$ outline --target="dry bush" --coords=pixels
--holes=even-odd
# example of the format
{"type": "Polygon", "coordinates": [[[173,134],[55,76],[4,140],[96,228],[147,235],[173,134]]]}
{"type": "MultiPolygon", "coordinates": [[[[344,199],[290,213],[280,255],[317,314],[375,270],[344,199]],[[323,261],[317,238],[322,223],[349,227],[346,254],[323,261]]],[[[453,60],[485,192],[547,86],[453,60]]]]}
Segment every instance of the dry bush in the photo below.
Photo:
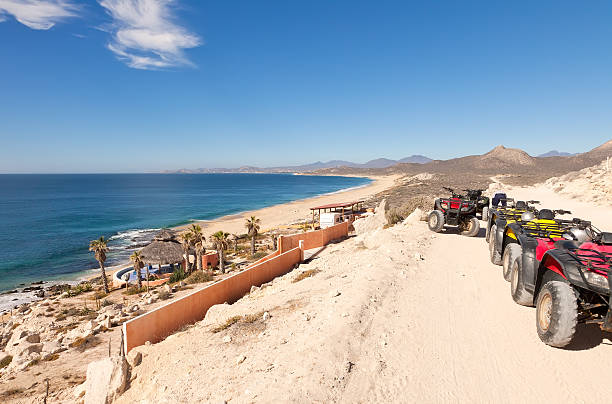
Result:
{"type": "Polygon", "coordinates": [[[424,195],[420,195],[411,198],[399,208],[394,207],[387,210],[385,215],[387,219],[388,225],[393,225],[402,221],[406,218],[417,209],[419,209],[425,212],[431,210],[433,203],[431,197],[424,195]]]}
{"type": "Polygon", "coordinates": [[[213,329],[212,330],[213,333],[217,333],[226,329],[237,323],[241,318],[241,316],[234,316],[232,317],[227,319],[226,322],[218,326],[213,329]]]}
{"type": "Polygon", "coordinates": [[[11,355],[7,355],[1,362],[0,360],[0,369],[1,369],[9,365],[12,361],[13,357],[11,355]]]}
{"type": "Polygon", "coordinates": [[[184,280],[188,284],[194,284],[212,281],[213,277],[211,273],[206,271],[196,271],[193,273],[184,280]]]}
{"type": "Polygon", "coordinates": [[[295,283],[307,278],[311,277],[322,271],[316,269],[312,269],[310,270],[309,270],[302,272],[293,279],[292,282],[295,283]]]}
{"type": "Polygon", "coordinates": [[[171,296],[170,292],[169,292],[164,289],[159,291],[158,294],[160,300],[166,300],[170,298],[171,296]]]}

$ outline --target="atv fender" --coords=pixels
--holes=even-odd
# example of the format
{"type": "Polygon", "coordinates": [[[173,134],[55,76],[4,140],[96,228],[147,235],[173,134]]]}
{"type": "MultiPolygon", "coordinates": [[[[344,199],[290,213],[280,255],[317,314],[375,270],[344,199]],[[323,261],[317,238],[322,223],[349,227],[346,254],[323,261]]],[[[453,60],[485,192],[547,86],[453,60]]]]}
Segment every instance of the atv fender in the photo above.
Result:
{"type": "Polygon", "coordinates": [[[497,225],[496,234],[491,235],[493,236],[492,242],[496,243],[495,246],[497,250],[501,254],[503,254],[504,238],[504,234],[506,223],[506,219],[497,219],[495,222],[496,227],[497,225]]]}
{"type": "Polygon", "coordinates": [[[565,265],[557,256],[559,252],[554,250],[550,250],[545,253],[538,267],[534,291],[534,303],[543,284],[549,281],[554,280],[568,282],[568,281],[565,275],[565,265]]]}
{"type": "Polygon", "coordinates": [[[522,248],[522,265],[521,269],[523,273],[522,279],[524,288],[535,296],[535,287],[537,274],[540,264],[536,257],[537,240],[527,238],[519,235],[518,240],[522,248]]]}

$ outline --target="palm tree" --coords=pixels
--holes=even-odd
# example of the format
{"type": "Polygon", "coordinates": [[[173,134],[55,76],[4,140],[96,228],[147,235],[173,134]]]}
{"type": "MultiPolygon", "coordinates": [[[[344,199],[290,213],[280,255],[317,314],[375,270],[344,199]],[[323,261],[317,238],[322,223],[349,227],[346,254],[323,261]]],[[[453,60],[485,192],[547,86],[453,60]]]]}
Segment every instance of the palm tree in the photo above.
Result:
{"type": "Polygon", "coordinates": [[[194,240],[192,231],[186,231],[179,235],[180,240],[184,253],[186,259],[185,270],[186,274],[191,272],[191,265],[189,261],[189,252],[194,240]]]}
{"type": "Polygon", "coordinates": [[[251,216],[249,220],[248,218],[244,226],[247,228],[248,234],[251,238],[251,254],[254,255],[255,253],[255,240],[258,233],[260,229],[260,220],[254,216],[251,216]]]}
{"type": "Polygon", "coordinates": [[[196,255],[197,269],[200,270],[202,269],[202,256],[205,251],[205,244],[204,246],[205,238],[203,234],[201,226],[196,224],[192,224],[190,231],[192,235],[193,241],[194,246],[196,251],[196,255]]]}
{"type": "Polygon", "coordinates": [[[137,275],[137,280],[138,290],[142,289],[141,269],[145,266],[142,260],[142,257],[139,251],[134,251],[134,252],[130,257],[130,259],[133,263],[134,270],[136,271],[137,275]]]}
{"type": "Polygon", "coordinates": [[[223,231],[219,231],[211,235],[211,240],[215,247],[218,252],[219,258],[219,268],[223,274],[225,273],[224,266],[224,251],[228,246],[228,238],[230,234],[223,231]]]}
{"type": "Polygon", "coordinates": [[[106,261],[106,254],[109,250],[107,243],[108,241],[102,236],[98,239],[90,241],[89,247],[89,251],[93,251],[95,255],[96,260],[99,262],[104,290],[104,292],[108,294],[110,292],[104,266],[104,262],[106,261]]]}

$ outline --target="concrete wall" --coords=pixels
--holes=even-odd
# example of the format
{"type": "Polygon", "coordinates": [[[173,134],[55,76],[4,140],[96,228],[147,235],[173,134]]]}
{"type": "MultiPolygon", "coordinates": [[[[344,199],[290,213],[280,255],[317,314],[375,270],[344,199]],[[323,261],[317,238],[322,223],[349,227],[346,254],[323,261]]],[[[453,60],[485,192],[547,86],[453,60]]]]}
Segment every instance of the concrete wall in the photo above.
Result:
{"type": "Polygon", "coordinates": [[[348,232],[350,224],[349,222],[343,222],[336,225],[324,229],[288,236],[279,236],[278,248],[281,253],[297,247],[300,241],[304,241],[304,249],[308,250],[309,249],[321,247],[329,243],[330,241],[342,238],[348,236],[348,232]]]}
{"type": "Polygon", "coordinates": [[[248,293],[253,285],[258,286],[286,273],[302,260],[303,254],[302,250],[298,247],[281,254],[229,277],[160,307],[150,312],[135,318],[123,324],[125,349],[127,353],[133,348],[143,344],[147,341],[154,343],[160,341],[185,325],[194,323],[203,319],[207,311],[213,304],[232,303],[248,293]]]}
{"type": "Polygon", "coordinates": [[[257,261],[246,269],[227,278],[196,291],[147,313],[130,320],[123,324],[125,351],[129,352],[132,348],[143,344],[147,341],[154,343],[160,341],[177,330],[188,324],[192,324],[203,319],[208,309],[215,304],[230,303],[234,302],[249,292],[252,286],[259,286],[287,273],[303,260],[305,250],[324,246],[331,241],[348,236],[349,222],[344,222],[337,225],[321,230],[289,236],[279,236],[278,250],[257,261]]]}

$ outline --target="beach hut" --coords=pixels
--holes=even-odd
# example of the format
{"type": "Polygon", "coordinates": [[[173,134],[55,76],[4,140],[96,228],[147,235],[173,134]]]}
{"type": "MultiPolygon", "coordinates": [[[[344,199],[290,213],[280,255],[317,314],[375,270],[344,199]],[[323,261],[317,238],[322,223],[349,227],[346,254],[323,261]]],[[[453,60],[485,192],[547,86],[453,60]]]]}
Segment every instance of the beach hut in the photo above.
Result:
{"type": "Polygon", "coordinates": [[[183,249],[180,243],[176,238],[176,234],[170,230],[164,229],[154,237],[152,242],[141,250],[142,261],[147,265],[159,265],[159,272],[161,273],[162,265],[172,265],[183,262],[184,257],[183,253],[183,249]]]}

